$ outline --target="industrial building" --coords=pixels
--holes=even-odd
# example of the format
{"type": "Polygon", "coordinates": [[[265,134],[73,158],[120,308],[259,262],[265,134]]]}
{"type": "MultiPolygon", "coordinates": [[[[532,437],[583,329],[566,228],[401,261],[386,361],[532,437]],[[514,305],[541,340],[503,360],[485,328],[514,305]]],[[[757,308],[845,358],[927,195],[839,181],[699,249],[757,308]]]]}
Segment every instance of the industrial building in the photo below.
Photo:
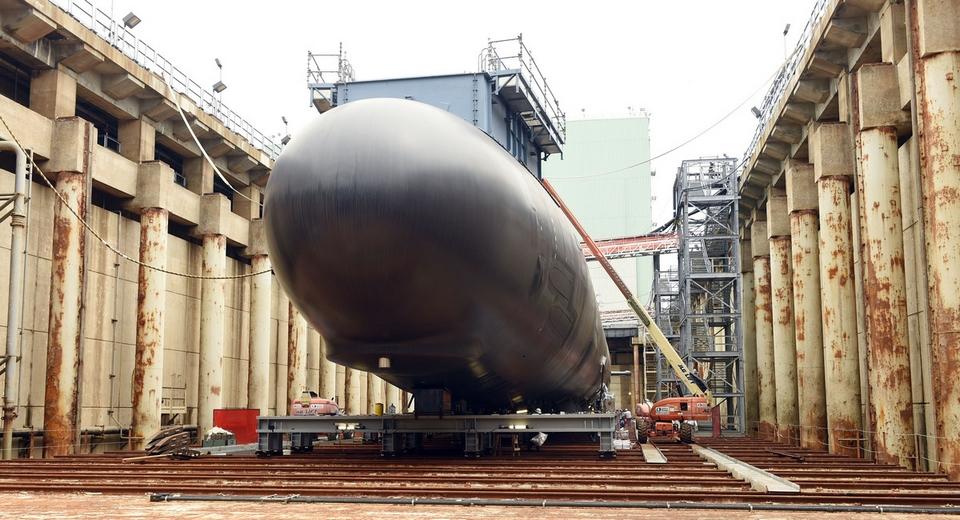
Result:
{"type": "Polygon", "coordinates": [[[6,340],[0,368],[3,384],[3,459],[0,463],[0,492],[103,492],[105,496],[150,494],[152,514],[170,514],[170,501],[281,501],[310,515],[335,502],[402,515],[424,508],[479,505],[533,514],[594,511],[627,516],[649,508],[958,514],[960,499],[960,310],[958,269],[960,210],[960,0],[817,0],[807,25],[755,111],[758,127],[746,151],[677,161],[672,223],[652,230],[649,116],[569,121],[523,37],[487,41],[472,72],[359,80],[343,54],[308,54],[307,89],[319,123],[277,143],[222,102],[223,81],[203,87],[132,32],[136,15],[117,21],[87,0],[6,0],[0,7],[0,326],[6,340]],[[245,444],[224,428],[237,411],[251,412],[245,444]],[[371,241],[355,245],[341,235],[362,231],[371,241]]]}

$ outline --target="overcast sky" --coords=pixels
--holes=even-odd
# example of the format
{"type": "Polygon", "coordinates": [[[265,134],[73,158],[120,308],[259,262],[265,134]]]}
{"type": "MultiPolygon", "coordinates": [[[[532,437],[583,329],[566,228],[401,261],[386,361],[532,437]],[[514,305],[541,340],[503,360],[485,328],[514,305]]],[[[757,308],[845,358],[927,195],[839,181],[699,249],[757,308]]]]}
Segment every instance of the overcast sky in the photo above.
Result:
{"type": "MultiPolygon", "coordinates": [[[[275,0],[268,2],[197,0],[92,0],[103,10],[119,18],[132,10],[144,20],[133,32],[202,85],[212,85],[218,78],[214,57],[223,62],[224,103],[268,134],[283,132],[282,116],[289,118],[291,134],[317,114],[311,108],[306,84],[306,51],[335,52],[342,41],[359,79],[368,79],[476,71],[478,54],[489,39],[507,38],[521,33],[569,118],[623,116],[643,108],[651,114],[651,146],[653,155],[675,146],[721,118],[758,88],[775,72],[784,59],[784,25],[793,25],[786,41],[791,51],[811,12],[815,0],[645,0],[577,2],[553,1],[476,2],[436,1],[356,1],[332,2],[275,0]]],[[[654,221],[661,224],[669,215],[673,177],[681,159],[723,154],[740,157],[751,139],[757,121],[748,109],[761,101],[762,91],[719,127],[684,148],[654,162],[654,221]]]]}

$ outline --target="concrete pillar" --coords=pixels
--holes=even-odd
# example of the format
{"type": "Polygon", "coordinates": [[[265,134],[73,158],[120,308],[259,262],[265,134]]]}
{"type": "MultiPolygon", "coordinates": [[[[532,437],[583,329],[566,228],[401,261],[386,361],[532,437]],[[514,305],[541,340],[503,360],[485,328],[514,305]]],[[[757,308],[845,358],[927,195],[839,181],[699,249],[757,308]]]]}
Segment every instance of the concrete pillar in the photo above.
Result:
{"type": "MultiPolygon", "coordinates": [[[[201,285],[200,349],[198,395],[198,433],[202,435],[213,426],[213,410],[222,407],[223,365],[223,355],[224,305],[225,301],[224,281],[220,279],[204,278],[201,285]]],[[[208,277],[224,276],[226,259],[226,237],[220,234],[211,234],[202,236],[203,276],[208,277]]]]}
{"type": "Polygon", "coordinates": [[[797,370],[798,402],[800,445],[806,448],[819,450],[828,446],[826,425],[826,402],[824,372],[824,361],[821,310],[818,223],[818,204],[813,165],[798,161],[789,161],[786,171],[787,204],[790,215],[793,275],[793,293],[797,370]]]}
{"type": "Polygon", "coordinates": [[[336,394],[335,392],[336,399],[342,410],[346,411],[346,389],[348,384],[347,377],[347,368],[344,366],[335,364],[335,372],[336,378],[335,386],[336,394]]]}
{"type": "Polygon", "coordinates": [[[343,407],[349,415],[354,415],[363,413],[364,406],[365,380],[361,381],[362,372],[348,367],[344,367],[344,384],[345,388],[344,393],[345,394],[343,407]]]}
{"type": "Polygon", "coordinates": [[[306,357],[307,361],[307,369],[306,386],[307,390],[315,392],[320,395],[323,365],[322,354],[322,341],[319,332],[308,326],[307,343],[307,353],[306,357]]]}
{"type": "Polygon", "coordinates": [[[213,180],[215,173],[212,167],[203,156],[184,160],[183,165],[184,175],[186,179],[188,189],[193,192],[199,195],[209,194],[213,192],[213,180]]]}
{"type": "MultiPolygon", "coordinates": [[[[82,280],[84,276],[84,251],[85,233],[82,225],[58,198],[55,203],[55,213],[53,235],[53,253],[49,318],[50,322],[46,361],[46,381],[44,401],[44,441],[47,457],[76,453],[75,441],[78,437],[78,387],[81,341],[81,318],[82,280]]],[[[62,172],[57,176],[56,187],[70,206],[84,219],[86,214],[86,181],[84,173],[72,172],[62,172]]]]}
{"type": "Polygon", "coordinates": [[[850,203],[852,222],[852,238],[854,246],[854,273],[856,301],[855,307],[857,326],[857,359],[860,384],[861,406],[860,413],[864,431],[858,432],[858,446],[862,446],[865,454],[872,454],[872,446],[870,409],[870,402],[871,394],[868,382],[866,316],[863,260],[863,242],[862,238],[864,226],[862,211],[861,194],[862,190],[858,187],[855,192],[850,195],[850,203]]]}
{"type": "Polygon", "coordinates": [[[364,371],[356,370],[354,373],[354,379],[356,380],[357,392],[358,398],[354,407],[357,413],[364,414],[368,413],[370,406],[370,396],[368,392],[368,382],[371,374],[364,371]]]}
{"type": "Polygon", "coordinates": [[[44,399],[44,435],[45,457],[75,453],[79,424],[79,372],[81,361],[82,288],[85,271],[84,255],[86,234],[81,223],[74,214],[86,219],[87,197],[87,159],[96,134],[91,124],[78,118],[56,121],[54,154],[47,166],[48,174],[56,178],[56,189],[63,197],[68,207],[57,197],[55,202],[52,252],[49,321],[44,399]]]}
{"type": "MultiPolygon", "coordinates": [[[[166,303],[166,276],[164,272],[141,265],[138,269],[138,284],[136,346],[133,379],[131,437],[131,449],[142,449],[144,441],[159,431],[161,424],[161,406],[164,366],[164,312],[166,303]]],[[[139,258],[141,263],[160,269],[166,269],[167,244],[169,216],[167,210],[160,208],[147,208],[142,211],[140,218],[140,231],[139,258]]]]}
{"type": "Polygon", "coordinates": [[[55,119],[75,116],[76,98],[76,80],[68,73],[59,69],[51,69],[38,72],[35,77],[30,80],[30,109],[50,119],[55,119]]]}
{"type": "Polygon", "coordinates": [[[287,392],[287,366],[289,321],[288,317],[289,305],[289,298],[280,287],[276,304],[276,311],[278,318],[276,330],[276,348],[275,352],[276,362],[274,376],[275,407],[278,413],[283,413],[289,406],[287,392]]]}
{"type": "Polygon", "coordinates": [[[236,196],[234,202],[234,209],[237,214],[249,220],[252,220],[261,218],[261,211],[260,200],[262,188],[255,184],[251,184],[239,190],[242,195],[236,196]]]}
{"type": "Polygon", "coordinates": [[[367,373],[367,408],[366,413],[374,414],[375,404],[378,403],[383,404],[383,390],[382,379],[372,373],[367,373]]]}
{"type": "Polygon", "coordinates": [[[391,384],[387,384],[387,390],[386,405],[389,410],[390,405],[392,405],[395,407],[396,413],[402,413],[402,401],[401,390],[397,387],[391,384]]]}
{"type": "Polygon", "coordinates": [[[154,160],[155,156],[155,146],[156,130],[145,118],[126,120],[120,122],[118,130],[118,140],[120,144],[120,154],[134,162],[140,163],[154,160]]]}
{"type": "MultiPolygon", "coordinates": [[[[746,429],[747,432],[756,433],[759,421],[759,403],[757,377],[757,355],[756,330],[755,295],[753,265],[753,258],[750,239],[741,241],[741,259],[743,326],[744,385],[746,429]]],[[[641,384],[638,395],[642,395],[644,386],[641,384]]]]}
{"type": "Polygon", "coordinates": [[[960,258],[960,199],[960,114],[960,35],[955,22],[960,16],[960,0],[915,0],[910,13],[916,35],[914,53],[917,88],[916,92],[919,133],[920,173],[922,185],[929,292],[929,317],[933,380],[935,392],[934,406],[937,442],[935,459],[941,462],[939,469],[948,473],[953,480],[960,480],[960,381],[956,370],[960,365],[960,270],[957,263],[960,258]]]}
{"type": "Polygon", "coordinates": [[[852,239],[852,217],[850,205],[850,187],[855,171],[854,157],[850,126],[844,123],[819,124],[811,134],[810,154],[813,161],[818,198],[819,221],[820,281],[827,425],[829,452],[852,456],[859,455],[857,438],[862,430],[856,302],[853,267],[854,247],[852,239]]]}
{"type": "Polygon", "coordinates": [[[766,221],[754,221],[751,227],[755,296],[754,310],[756,327],[755,338],[757,347],[758,427],[759,435],[764,438],[774,438],[776,434],[777,413],[776,392],[776,378],[774,356],[772,298],[769,247],[766,221]]]}
{"type": "Polygon", "coordinates": [[[793,287],[792,248],[786,196],[783,190],[772,188],[768,192],[767,207],[767,218],[770,253],[771,303],[773,318],[774,365],[776,377],[777,427],[778,439],[782,442],[793,443],[798,440],[799,413],[798,406],[797,361],[793,304],[793,287]]]}
{"type": "Polygon", "coordinates": [[[899,96],[895,66],[888,64],[863,65],[857,73],[859,100],[859,131],[857,137],[861,197],[863,211],[864,275],[868,368],[874,451],[877,461],[913,467],[916,462],[907,318],[903,236],[900,203],[898,146],[896,124],[906,118],[898,108],[899,96]]]}
{"type": "Polygon", "coordinates": [[[248,379],[248,392],[247,407],[259,409],[261,414],[268,414],[269,404],[270,333],[271,326],[270,321],[272,275],[268,272],[270,268],[270,258],[265,254],[257,254],[251,258],[251,271],[255,273],[262,273],[252,278],[251,283],[250,308],[250,329],[248,379]]]}
{"type": "Polygon", "coordinates": [[[289,408],[293,400],[299,398],[306,388],[307,323],[291,301],[288,306],[287,380],[287,401],[288,413],[293,413],[289,408]]]}
{"type": "Polygon", "coordinates": [[[337,396],[337,368],[336,364],[326,358],[326,341],[321,337],[320,369],[321,375],[320,389],[318,391],[323,398],[332,398],[337,396]]]}

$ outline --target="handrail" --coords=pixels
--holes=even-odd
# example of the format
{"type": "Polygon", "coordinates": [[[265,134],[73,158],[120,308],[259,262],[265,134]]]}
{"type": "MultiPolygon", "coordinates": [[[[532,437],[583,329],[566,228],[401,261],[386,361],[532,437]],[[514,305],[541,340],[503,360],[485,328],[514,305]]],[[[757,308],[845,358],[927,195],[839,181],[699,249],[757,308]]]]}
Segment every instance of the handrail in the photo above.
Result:
{"type": "Polygon", "coordinates": [[[495,75],[505,72],[515,71],[532,87],[530,93],[539,110],[546,113],[540,115],[552,128],[561,142],[566,138],[566,115],[560,108],[558,100],[547,82],[545,77],[528,49],[522,40],[522,34],[514,38],[488,41],[487,47],[479,54],[479,70],[495,75]],[[505,56],[501,56],[497,46],[504,46],[516,42],[516,53],[505,56]]]}
{"type": "Polygon", "coordinates": [[[218,119],[229,129],[241,136],[256,148],[264,152],[273,160],[277,157],[281,149],[280,144],[257,129],[252,124],[224,105],[214,93],[203,88],[150,46],[141,40],[119,22],[103,11],[95,7],[91,0],[51,0],[51,2],[140,65],[154,73],[162,76],[173,89],[191,98],[201,110],[218,119]]]}
{"type": "Polygon", "coordinates": [[[775,114],[773,113],[777,108],[788,87],[797,73],[805,54],[804,50],[812,43],[815,28],[823,17],[830,0],[817,0],[810,17],[801,34],[794,52],[788,59],[768,90],[759,109],[758,125],[741,161],[742,174],[750,165],[750,160],[772,120],[775,114]]]}

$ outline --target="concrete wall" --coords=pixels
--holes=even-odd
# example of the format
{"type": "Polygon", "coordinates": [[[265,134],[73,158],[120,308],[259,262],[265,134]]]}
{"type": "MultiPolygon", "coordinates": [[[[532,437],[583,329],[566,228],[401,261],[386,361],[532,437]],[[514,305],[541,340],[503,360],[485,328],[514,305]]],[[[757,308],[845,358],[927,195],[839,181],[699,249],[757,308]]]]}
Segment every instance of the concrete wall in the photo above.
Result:
{"type": "MultiPolygon", "coordinates": [[[[290,398],[287,394],[288,300],[271,276],[268,306],[253,306],[252,260],[265,260],[266,249],[257,202],[272,166],[272,159],[185,96],[176,97],[162,78],[138,65],[48,1],[12,2],[0,12],[5,43],[2,53],[29,67],[32,78],[29,107],[0,95],[0,112],[11,131],[0,128],[0,138],[17,140],[59,189],[62,200],[35,173],[29,205],[20,370],[5,377],[17,377],[20,391],[14,426],[21,432],[43,433],[30,441],[36,455],[68,454],[92,449],[76,445],[81,432],[121,429],[133,433],[132,445],[114,433],[97,442],[95,450],[135,448],[165,423],[209,427],[213,408],[248,407],[252,386],[251,370],[264,378],[265,413],[287,413],[290,398]],[[119,153],[97,145],[97,129],[74,113],[80,99],[107,111],[118,120],[119,153]],[[240,193],[233,194],[233,201],[213,192],[213,170],[186,129],[188,123],[213,161],[240,193]],[[182,157],[187,187],[176,185],[171,167],[154,160],[154,144],[160,142],[182,157]],[[249,358],[259,344],[267,351],[263,365],[250,367],[249,358]],[[59,36],[55,49],[44,36],[56,30],[59,36]],[[177,98],[187,116],[185,124],[175,105],[177,98]],[[259,321],[250,316],[253,308],[264,309],[259,321]],[[91,227],[88,233],[66,204],[91,227]]],[[[0,224],[0,296],[9,293],[10,219],[0,224]]],[[[319,392],[321,359],[314,340],[312,354],[304,355],[303,377],[319,392]]],[[[13,192],[13,154],[0,153],[0,194],[13,192]]],[[[324,386],[336,389],[336,399],[343,403],[347,389],[329,382],[324,386]]],[[[0,307],[0,329],[6,329],[6,304],[0,307]]],[[[373,396],[383,398],[378,386],[373,396]]]]}

